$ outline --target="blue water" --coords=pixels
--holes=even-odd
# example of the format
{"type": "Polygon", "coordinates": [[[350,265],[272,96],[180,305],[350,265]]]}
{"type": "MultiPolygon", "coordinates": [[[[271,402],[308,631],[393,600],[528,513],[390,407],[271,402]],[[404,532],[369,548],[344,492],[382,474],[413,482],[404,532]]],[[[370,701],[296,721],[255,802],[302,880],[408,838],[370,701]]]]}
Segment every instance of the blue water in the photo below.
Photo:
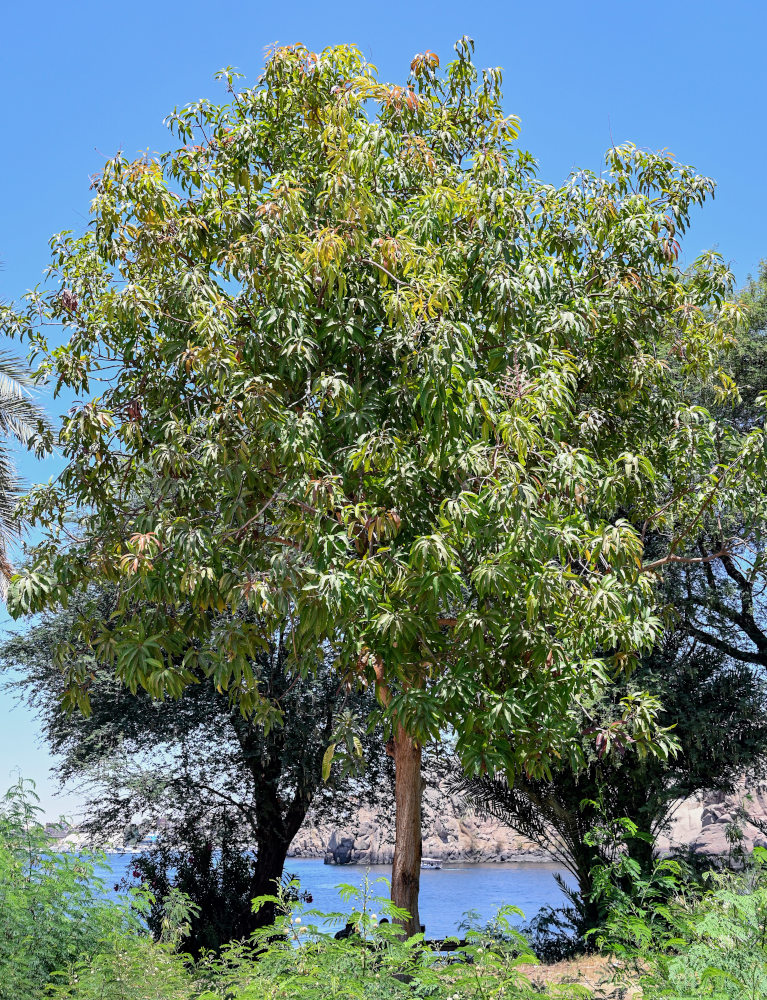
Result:
{"type": "MultiPolygon", "coordinates": [[[[499,864],[452,864],[440,870],[425,870],[421,872],[420,915],[428,937],[444,937],[456,933],[464,913],[470,910],[478,911],[481,922],[491,919],[499,907],[510,904],[520,908],[528,921],[545,905],[562,906],[566,900],[553,875],[559,872],[570,887],[575,885],[573,877],[556,864],[538,863],[503,863],[499,864]]],[[[360,866],[327,866],[319,859],[287,858],[285,871],[298,877],[302,888],[313,896],[311,907],[325,912],[350,910],[354,906],[342,904],[336,887],[342,883],[359,886],[364,881],[366,869],[360,866]]],[[[108,856],[110,869],[101,873],[108,883],[117,883],[131,870],[133,855],[116,854],[108,856]]],[[[390,866],[371,866],[368,877],[372,880],[390,877],[390,866]]],[[[388,897],[388,888],[383,882],[374,886],[374,895],[388,897]]]]}

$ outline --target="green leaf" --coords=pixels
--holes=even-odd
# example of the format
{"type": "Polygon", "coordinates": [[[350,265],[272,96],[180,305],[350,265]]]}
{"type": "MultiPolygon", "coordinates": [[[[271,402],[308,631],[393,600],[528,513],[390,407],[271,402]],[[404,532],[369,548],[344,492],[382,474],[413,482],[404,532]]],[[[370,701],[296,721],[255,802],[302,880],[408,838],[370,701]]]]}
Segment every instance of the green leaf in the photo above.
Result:
{"type": "Polygon", "coordinates": [[[331,768],[337,744],[331,744],[326,748],[322,761],[322,777],[323,781],[327,781],[330,776],[331,768]]]}

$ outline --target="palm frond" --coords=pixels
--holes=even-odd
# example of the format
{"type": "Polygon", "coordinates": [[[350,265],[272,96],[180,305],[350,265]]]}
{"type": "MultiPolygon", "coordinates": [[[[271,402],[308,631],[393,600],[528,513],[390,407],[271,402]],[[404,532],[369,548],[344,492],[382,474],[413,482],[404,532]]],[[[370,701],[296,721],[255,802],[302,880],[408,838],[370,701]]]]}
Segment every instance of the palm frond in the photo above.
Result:
{"type": "Polygon", "coordinates": [[[510,785],[504,778],[484,776],[480,777],[464,775],[453,784],[453,790],[465,796],[479,816],[495,819],[512,828],[533,842],[572,871],[571,862],[562,833],[551,822],[553,794],[546,782],[540,782],[537,787],[519,776],[516,784],[510,785]]]}
{"type": "Polygon", "coordinates": [[[4,550],[0,547],[0,599],[6,601],[11,578],[13,574],[13,568],[4,550]]]}
{"type": "Polygon", "coordinates": [[[3,550],[7,550],[11,539],[20,535],[22,526],[17,514],[16,509],[20,491],[20,482],[13,462],[4,443],[0,440],[0,546],[3,550]]]}
{"type": "Polygon", "coordinates": [[[13,571],[8,555],[11,540],[19,535],[22,527],[17,514],[17,506],[21,485],[7,443],[9,439],[13,439],[27,447],[37,432],[51,427],[44,410],[33,400],[31,392],[35,382],[25,362],[5,350],[0,350],[0,599],[5,600],[13,571]]]}
{"type": "MultiPolygon", "coordinates": [[[[4,387],[0,384],[0,434],[11,436],[25,446],[29,444],[33,436],[39,429],[41,421],[41,410],[30,398],[9,397],[4,394],[4,387]]],[[[42,423],[46,424],[45,418],[42,423]]]]}
{"type": "Polygon", "coordinates": [[[21,526],[16,515],[16,506],[19,493],[19,481],[12,461],[4,444],[0,441],[0,599],[6,600],[10,580],[13,573],[13,569],[7,554],[11,539],[19,536],[21,526]]]}
{"type": "Polygon", "coordinates": [[[0,349],[0,376],[15,384],[26,389],[31,388],[34,384],[34,380],[30,371],[24,360],[19,358],[6,350],[0,349]]]}
{"type": "Polygon", "coordinates": [[[49,427],[49,422],[44,411],[31,397],[32,377],[22,361],[0,349],[0,434],[10,435],[26,446],[36,431],[42,426],[49,427]]]}

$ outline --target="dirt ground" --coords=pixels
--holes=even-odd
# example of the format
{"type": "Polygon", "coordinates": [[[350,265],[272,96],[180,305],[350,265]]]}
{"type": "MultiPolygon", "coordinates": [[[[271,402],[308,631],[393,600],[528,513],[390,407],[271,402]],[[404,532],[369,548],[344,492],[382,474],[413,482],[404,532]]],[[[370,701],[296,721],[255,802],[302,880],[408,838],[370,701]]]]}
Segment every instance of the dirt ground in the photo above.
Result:
{"type": "Polygon", "coordinates": [[[521,965],[517,967],[519,971],[525,974],[535,985],[546,986],[575,983],[582,985],[591,991],[596,1000],[640,1000],[642,994],[640,988],[617,985],[613,982],[619,967],[606,956],[587,956],[582,958],[561,962],[550,965],[521,965]]]}

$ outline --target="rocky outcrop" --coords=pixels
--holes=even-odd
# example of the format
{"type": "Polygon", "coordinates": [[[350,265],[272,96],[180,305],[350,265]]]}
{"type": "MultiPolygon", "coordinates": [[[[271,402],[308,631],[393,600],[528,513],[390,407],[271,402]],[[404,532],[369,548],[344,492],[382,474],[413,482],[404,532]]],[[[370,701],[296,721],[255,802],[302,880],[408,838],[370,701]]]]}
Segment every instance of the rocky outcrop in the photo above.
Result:
{"type": "MultiPolygon", "coordinates": [[[[462,798],[442,788],[426,789],[424,799],[423,856],[447,862],[549,861],[550,857],[535,844],[497,820],[480,818],[473,813],[462,798]]],[[[659,839],[659,849],[666,852],[672,845],[689,846],[700,853],[725,854],[730,850],[733,824],[740,823],[743,836],[742,845],[747,851],[756,846],[767,846],[767,836],[763,830],[743,818],[744,811],[757,821],[767,823],[767,790],[749,789],[743,783],[735,795],[729,796],[713,793],[678,803],[669,834],[659,839]]],[[[296,857],[322,857],[329,864],[390,864],[393,858],[394,842],[393,816],[363,806],[356,810],[350,822],[342,827],[308,821],[292,842],[290,854],[296,857]]]]}
{"type": "Polygon", "coordinates": [[[713,855],[727,854],[733,845],[734,837],[741,836],[740,845],[749,852],[754,846],[767,847],[767,789],[750,787],[742,782],[735,794],[727,796],[721,793],[710,793],[680,802],[674,815],[669,833],[659,839],[659,847],[662,852],[673,846],[688,846],[697,852],[713,855]]]}
{"type": "MultiPolygon", "coordinates": [[[[423,856],[445,862],[488,862],[549,860],[548,856],[537,846],[497,820],[480,818],[473,813],[461,797],[439,788],[428,788],[424,794],[423,856]]],[[[393,817],[360,805],[349,823],[340,828],[329,824],[306,823],[292,843],[290,853],[294,857],[323,857],[327,864],[390,864],[393,858],[394,844],[393,817]]]]}

